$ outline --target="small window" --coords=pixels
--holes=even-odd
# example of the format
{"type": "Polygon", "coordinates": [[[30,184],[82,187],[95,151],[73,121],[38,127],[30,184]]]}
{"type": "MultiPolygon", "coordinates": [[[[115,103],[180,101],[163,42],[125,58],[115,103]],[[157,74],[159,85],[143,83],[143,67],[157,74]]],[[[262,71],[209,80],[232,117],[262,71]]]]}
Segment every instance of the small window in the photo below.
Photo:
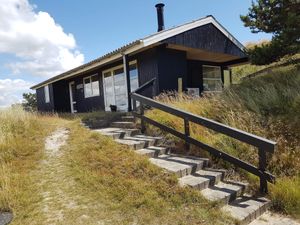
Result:
{"type": "Polygon", "coordinates": [[[138,76],[137,64],[135,63],[133,64],[131,64],[129,68],[130,68],[130,79],[131,91],[134,91],[139,87],[138,76]]]}
{"type": "Polygon", "coordinates": [[[47,84],[46,86],[44,86],[45,101],[45,103],[49,103],[50,102],[49,87],[47,84]]]}
{"type": "Polygon", "coordinates": [[[204,91],[222,91],[223,85],[221,77],[221,68],[217,66],[203,66],[203,85],[204,91]]]}
{"type": "Polygon", "coordinates": [[[99,85],[98,74],[87,77],[83,79],[84,85],[84,92],[85,98],[96,96],[99,96],[100,92],[99,89],[99,85]]]}

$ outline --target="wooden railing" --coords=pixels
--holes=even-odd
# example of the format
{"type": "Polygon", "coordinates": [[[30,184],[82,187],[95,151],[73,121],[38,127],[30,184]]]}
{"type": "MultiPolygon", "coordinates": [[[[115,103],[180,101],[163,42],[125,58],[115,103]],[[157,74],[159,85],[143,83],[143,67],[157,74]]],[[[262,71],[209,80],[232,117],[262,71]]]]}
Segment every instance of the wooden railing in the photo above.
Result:
{"type": "Polygon", "coordinates": [[[155,90],[154,87],[155,79],[152,79],[130,94],[133,101],[133,115],[141,120],[142,133],[145,131],[145,124],[146,122],[155,126],[175,136],[184,140],[187,146],[192,144],[208,152],[214,156],[222,159],[259,177],[260,181],[260,191],[267,194],[268,190],[267,182],[275,183],[275,177],[270,173],[266,171],[267,163],[267,152],[274,153],[276,143],[266,139],[243,131],[217,122],[170,106],[161,103],[150,98],[144,96],[138,93],[144,90],[151,87],[155,90]],[[223,134],[240,141],[256,147],[258,150],[258,156],[259,160],[258,167],[237,158],[197,140],[190,136],[190,122],[203,126],[209,129],[223,134]],[[184,125],[184,133],[178,131],[162,124],[152,119],[145,116],[144,113],[145,106],[146,106],[161,110],[172,115],[182,118],[184,125]],[[137,107],[137,102],[139,102],[139,107],[137,107]]]}

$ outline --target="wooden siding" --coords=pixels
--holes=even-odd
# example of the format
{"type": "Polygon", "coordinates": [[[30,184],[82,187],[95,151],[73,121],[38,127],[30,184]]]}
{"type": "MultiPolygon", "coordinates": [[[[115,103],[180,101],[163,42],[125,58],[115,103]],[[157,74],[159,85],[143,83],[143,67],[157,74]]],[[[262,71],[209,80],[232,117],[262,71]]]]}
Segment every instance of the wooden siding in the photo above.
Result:
{"type": "Polygon", "coordinates": [[[63,80],[53,83],[53,90],[54,104],[54,108],[56,112],[70,112],[70,100],[69,89],[69,85],[67,81],[63,80]]]}
{"type": "Polygon", "coordinates": [[[52,84],[49,84],[49,92],[50,102],[48,103],[45,102],[45,96],[44,87],[42,87],[36,90],[37,100],[37,105],[38,111],[45,112],[51,112],[55,110],[54,105],[53,91],[53,87],[52,84]]]}
{"type": "Polygon", "coordinates": [[[187,84],[187,65],[186,52],[170,49],[162,47],[158,47],[158,64],[159,86],[159,92],[168,91],[173,91],[178,89],[178,78],[182,78],[183,82],[183,89],[185,89],[187,84]]]}
{"type": "Polygon", "coordinates": [[[187,64],[188,72],[187,87],[194,88],[199,88],[200,92],[204,91],[203,90],[203,82],[202,67],[203,63],[199,61],[189,60],[187,64]]]}
{"type": "MultiPolygon", "coordinates": [[[[136,56],[137,62],[139,81],[139,86],[143,85],[145,83],[154,78],[156,78],[155,87],[156,87],[156,91],[155,96],[159,93],[158,72],[158,53],[157,48],[152,48],[141,53],[136,56]]],[[[149,90],[145,90],[142,94],[146,96],[151,97],[152,93],[152,89],[147,89],[149,90]]]]}
{"type": "Polygon", "coordinates": [[[163,41],[163,43],[178,45],[186,46],[187,47],[206,50],[212,52],[223,53],[240,57],[246,57],[245,53],[239,48],[229,39],[212,24],[208,24],[203,26],[202,26],[171,37],[163,41]]]}

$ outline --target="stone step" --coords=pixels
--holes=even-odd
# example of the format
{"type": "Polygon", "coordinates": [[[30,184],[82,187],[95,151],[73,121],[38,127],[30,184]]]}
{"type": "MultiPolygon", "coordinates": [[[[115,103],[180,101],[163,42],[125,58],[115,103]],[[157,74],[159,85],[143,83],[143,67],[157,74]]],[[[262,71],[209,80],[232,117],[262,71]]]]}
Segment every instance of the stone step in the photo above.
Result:
{"type": "Polygon", "coordinates": [[[111,125],[111,127],[119,128],[123,128],[132,129],[136,127],[135,123],[134,122],[120,121],[115,121],[117,122],[112,122],[111,125]]]}
{"type": "Polygon", "coordinates": [[[149,147],[137,150],[135,152],[141,155],[144,155],[150,157],[157,157],[162,154],[166,154],[168,150],[167,149],[166,147],[149,146],[149,147]]]}
{"type": "Polygon", "coordinates": [[[135,150],[141,149],[145,147],[146,143],[147,142],[141,141],[130,140],[122,139],[115,139],[116,142],[120,144],[127,145],[130,149],[135,150]]]}
{"type": "Polygon", "coordinates": [[[240,183],[236,184],[232,182],[228,183],[229,182],[219,182],[219,183],[215,185],[202,190],[201,192],[204,197],[211,201],[218,201],[227,204],[243,194],[247,184],[242,184],[240,183]]]}
{"type": "Polygon", "coordinates": [[[201,190],[202,190],[209,187],[210,186],[212,186],[220,182],[224,177],[222,172],[214,171],[212,171],[208,169],[201,169],[203,170],[199,170],[191,175],[186,176],[181,178],[179,178],[179,184],[182,186],[189,186],[196,189],[201,190]]]}
{"type": "Polygon", "coordinates": [[[271,201],[263,197],[256,197],[244,196],[238,198],[232,202],[227,205],[223,206],[222,209],[225,213],[228,213],[242,225],[247,224],[254,220],[263,214],[270,207],[271,201]]]}
{"type": "Polygon", "coordinates": [[[135,122],[135,117],[131,115],[125,115],[127,116],[122,116],[121,119],[122,121],[131,122],[135,122]]]}
{"type": "Polygon", "coordinates": [[[95,129],[92,131],[98,132],[103,135],[112,137],[114,139],[120,139],[128,136],[132,136],[136,135],[140,133],[140,130],[136,129],[129,129],[115,128],[109,127],[111,128],[95,129]]]}
{"type": "Polygon", "coordinates": [[[172,173],[174,173],[179,177],[181,177],[189,175],[201,169],[205,166],[207,165],[208,159],[197,158],[195,157],[180,156],[169,154],[164,154],[155,158],[150,158],[150,161],[157,166],[167,170],[168,171],[172,173]]]}
{"type": "Polygon", "coordinates": [[[128,137],[124,137],[124,139],[129,140],[139,141],[143,141],[145,142],[145,146],[144,147],[152,146],[156,145],[160,144],[159,143],[162,139],[163,138],[154,137],[143,135],[134,135],[136,136],[128,137]]]}

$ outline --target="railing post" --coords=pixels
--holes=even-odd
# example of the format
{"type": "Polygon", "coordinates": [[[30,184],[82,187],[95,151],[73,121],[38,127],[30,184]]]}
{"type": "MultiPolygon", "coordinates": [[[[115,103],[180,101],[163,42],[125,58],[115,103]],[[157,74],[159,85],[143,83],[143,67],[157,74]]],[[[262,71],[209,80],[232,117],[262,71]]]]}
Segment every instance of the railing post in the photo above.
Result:
{"type": "Polygon", "coordinates": [[[190,128],[188,119],[184,118],[184,125],[185,141],[185,150],[188,151],[190,150],[190,145],[187,140],[187,139],[190,135],[190,128]]]}
{"type": "MultiPolygon", "coordinates": [[[[265,172],[267,164],[266,157],[266,151],[265,151],[261,148],[258,149],[259,159],[259,169],[261,172],[265,172]]],[[[260,192],[263,194],[267,194],[268,192],[267,180],[265,178],[261,173],[260,180],[260,192]]]]}
{"type": "Polygon", "coordinates": [[[141,119],[141,132],[144,133],[145,133],[146,129],[145,122],[143,118],[144,114],[144,107],[142,102],[140,102],[140,115],[142,116],[141,119]]]}

